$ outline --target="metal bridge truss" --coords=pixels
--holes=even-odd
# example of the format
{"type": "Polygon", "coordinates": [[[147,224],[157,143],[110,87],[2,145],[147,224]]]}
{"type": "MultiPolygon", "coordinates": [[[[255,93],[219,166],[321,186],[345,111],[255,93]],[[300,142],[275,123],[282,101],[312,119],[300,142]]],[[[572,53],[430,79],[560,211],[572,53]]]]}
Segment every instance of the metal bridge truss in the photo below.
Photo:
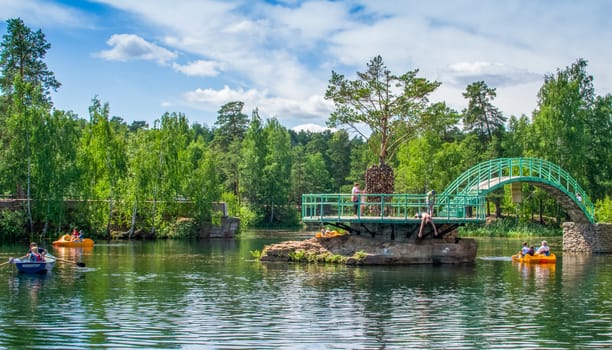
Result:
{"type": "Polygon", "coordinates": [[[351,200],[352,194],[302,194],[302,221],[307,222],[409,223],[421,221],[420,214],[431,210],[436,223],[453,223],[484,222],[486,218],[485,198],[488,193],[506,184],[517,182],[528,182],[543,188],[565,203],[564,208],[581,217],[582,221],[594,222],[594,206],[585,192],[570,174],[557,165],[542,159],[530,158],[501,158],[480,163],[469,169],[452,182],[442,193],[435,195],[429,194],[361,194],[357,213],[354,212],[354,204],[351,200]]]}

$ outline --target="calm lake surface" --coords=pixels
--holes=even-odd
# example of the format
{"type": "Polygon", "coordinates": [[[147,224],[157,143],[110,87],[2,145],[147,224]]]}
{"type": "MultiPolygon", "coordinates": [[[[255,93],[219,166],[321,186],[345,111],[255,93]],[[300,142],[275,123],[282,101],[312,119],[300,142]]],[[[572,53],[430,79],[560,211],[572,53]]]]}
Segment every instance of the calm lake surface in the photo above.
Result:
{"type": "MultiPolygon", "coordinates": [[[[0,266],[0,349],[44,348],[50,349],[134,348],[230,349],[409,349],[544,348],[548,349],[591,348],[612,348],[612,255],[575,256],[557,252],[558,260],[554,266],[524,266],[510,261],[508,257],[520,248],[521,241],[496,238],[479,239],[478,259],[473,266],[437,266],[353,267],[329,265],[263,264],[253,259],[250,250],[261,250],[265,244],[312,237],[311,233],[275,231],[250,231],[233,240],[96,243],[92,250],[47,247],[55,256],[85,263],[86,267],[58,261],[53,272],[41,277],[18,274],[13,265],[0,266]]],[[[22,256],[27,247],[20,245],[0,245],[0,263],[12,256],[22,256]]],[[[553,249],[561,249],[561,240],[549,240],[553,249]]]]}

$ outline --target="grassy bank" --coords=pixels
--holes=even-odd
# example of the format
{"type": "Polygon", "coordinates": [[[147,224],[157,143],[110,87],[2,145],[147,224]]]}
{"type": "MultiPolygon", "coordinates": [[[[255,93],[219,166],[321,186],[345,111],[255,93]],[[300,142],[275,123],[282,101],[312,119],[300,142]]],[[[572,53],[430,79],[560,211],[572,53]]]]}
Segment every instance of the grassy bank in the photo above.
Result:
{"type": "Polygon", "coordinates": [[[550,225],[543,225],[538,223],[528,222],[519,223],[513,218],[506,219],[500,219],[484,225],[480,224],[468,224],[465,226],[459,228],[459,234],[463,236],[480,237],[550,237],[561,236],[563,232],[562,228],[550,225]]]}

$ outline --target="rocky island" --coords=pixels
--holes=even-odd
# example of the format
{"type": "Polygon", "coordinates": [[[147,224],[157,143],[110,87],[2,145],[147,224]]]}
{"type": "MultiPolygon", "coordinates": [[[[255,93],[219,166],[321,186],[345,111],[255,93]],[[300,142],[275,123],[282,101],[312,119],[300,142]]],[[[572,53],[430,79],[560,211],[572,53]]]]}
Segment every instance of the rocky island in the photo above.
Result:
{"type": "Polygon", "coordinates": [[[416,238],[403,241],[381,240],[363,235],[347,234],[315,237],[301,241],[291,241],[265,246],[260,257],[260,261],[290,261],[342,263],[352,265],[395,265],[418,264],[455,264],[474,263],[477,250],[477,244],[475,240],[458,238],[453,234],[446,235],[442,238],[429,237],[421,239],[416,238]]]}

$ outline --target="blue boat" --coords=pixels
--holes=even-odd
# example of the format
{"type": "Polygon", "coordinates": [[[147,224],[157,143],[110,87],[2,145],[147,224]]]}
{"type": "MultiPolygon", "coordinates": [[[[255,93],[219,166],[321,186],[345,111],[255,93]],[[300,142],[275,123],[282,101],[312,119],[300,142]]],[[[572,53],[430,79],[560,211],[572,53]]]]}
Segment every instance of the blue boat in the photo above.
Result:
{"type": "Polygon", "coordinates": [[[33,274],[43,274],[48,272],[52,270],[56,261],[56,258],[50,254],[46,254],[43,261],[32,261],[27,258],[13,258],[10,262],[14,263],[17,268],[19,272],[33,274]]]}

